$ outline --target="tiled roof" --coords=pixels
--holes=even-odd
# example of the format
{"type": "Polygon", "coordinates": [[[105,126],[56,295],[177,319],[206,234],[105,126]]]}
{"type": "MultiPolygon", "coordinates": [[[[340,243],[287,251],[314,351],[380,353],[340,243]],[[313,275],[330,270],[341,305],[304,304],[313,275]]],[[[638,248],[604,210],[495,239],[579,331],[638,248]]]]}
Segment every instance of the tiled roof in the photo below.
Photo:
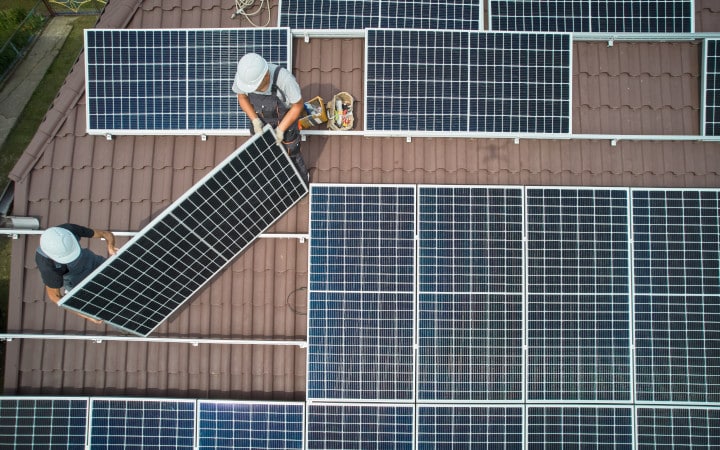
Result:
{"type": "MultiPolygon", "coordinates": [[[[720,187],[720,143],[695,141],[654,141],[566,140],[423,138],[412,139],[329,134],[308,136],[302,150],[314,182],[686,187],[720,187]]],[[[116,231],[137,231],[246,140],[242,137],[153,136],[116,136],[112,141],[85,133],[84,68],[80,57],[37,134],[11,174],[16,183],[15,215],[38,216],[43,227],[68,221],[116,231]]],[[[160,343],[17,340],[7,344],[5,393],[11,393],[303,399],[305,386],[305,350],[295,347],[160,343]]],[[[683,42],[574,42],[573,131],[580,134],[699,134],[701,54],[699,41],[683,42]]],[[[260,239],[171,321],[165,322],[153,336],[213,338],[303,339],[306,335],[305,296],[308,268],[307,244],[294,239],[260,239]]],[[[364,42],[358,38],[317,38],[293,41],[293,69],[307,99],[319,94],[327,99],[340,90],[355,96],[356,129],[362,130],[364,42]]],[[[22,237],[14,241],[9,332],[88,334],[116,333],[113,329],[95,326],[48,303],[34,261],[37,236],[22,237]]],[[[97,26],[115,28],[235,27],[248,25],[241,19],[231,19],[233,4],[198,0],[149,1],[112,0],[97,26]]],[[[270,229],[270,233],[307,233],[308,229],[308,199],[304,200],[270,229]]],[[[720,32],[720,9],[713,0],[696,0],[696,30],[720,32]]],[[[101,243],[93,242],[90,247],[102,254],[101,243]]],[[[274,0],[272,10],[274,24],[278,9],[274,0]]]]}

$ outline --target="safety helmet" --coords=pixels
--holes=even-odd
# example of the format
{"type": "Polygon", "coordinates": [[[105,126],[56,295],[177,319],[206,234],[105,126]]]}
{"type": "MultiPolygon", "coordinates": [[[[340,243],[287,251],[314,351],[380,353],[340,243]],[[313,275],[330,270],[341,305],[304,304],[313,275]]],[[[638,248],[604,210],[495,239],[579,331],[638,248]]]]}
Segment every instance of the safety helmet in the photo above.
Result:
{"type": "Polygon", "coordinates": [[[263,57],[255,53],[248,53],[242,57],[238,63],[236,75],[234,80],[237,87],[242,91],[247,93],[254,92],[259,86],[268,70],[268,64],[263,57]]]}
{"type": "Polygon", "coordinates": [[[40,246],[43,252],[51,259],[61,264],[67,264],[75,260],[80,256],[81,250],[78,240],[73,233],[66,229],[61,227],[51,227],[43,232],[40,239],[40,246]]]}

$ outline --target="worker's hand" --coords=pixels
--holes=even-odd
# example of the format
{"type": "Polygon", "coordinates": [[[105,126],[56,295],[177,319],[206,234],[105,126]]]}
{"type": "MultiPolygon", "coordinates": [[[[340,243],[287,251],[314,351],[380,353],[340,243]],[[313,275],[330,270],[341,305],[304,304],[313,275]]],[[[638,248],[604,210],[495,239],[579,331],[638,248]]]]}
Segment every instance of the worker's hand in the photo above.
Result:
{"type": "Polygon", "coordinates": [[[280,129],[281,128],[276,128],[275,132],[277,140],[277,143],[282,145],[283,144],[284,134],[284,130],[280,129]]]}
{"type": "Polygon", "coordinates": [[[108,253],[111,257],[112,256],[116,254],[118,250],[118,248],[113,245],[109,244],[108,243],[107,250],[108,248],[108,253]]]}
{"type": "Polygon", "coordinates": [[[261,134],[264,124],[262,120],[258,117],[254,118],[256,119],[252,119],[252,123],[255,134],[261,134]]]}

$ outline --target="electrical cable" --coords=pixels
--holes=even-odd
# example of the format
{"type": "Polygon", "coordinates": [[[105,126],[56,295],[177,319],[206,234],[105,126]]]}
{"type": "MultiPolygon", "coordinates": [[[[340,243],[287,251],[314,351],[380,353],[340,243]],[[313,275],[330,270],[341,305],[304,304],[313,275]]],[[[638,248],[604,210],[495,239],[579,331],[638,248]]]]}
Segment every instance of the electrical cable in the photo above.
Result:
{"type": "Polygon", "coordinates": [[[267,27],[270,23],[271,14],[270,9],[270,0],[261,0],[256,10],[249,12],[245,11],[252,7],[257,0],[235,0],[235,12],[231,15],[231,20],[240,15],[244,16],[253,27],[267,27]],[[259,25],[253,22],[252,17],[261,13],[263,9],[263,6],[266,6],[267,12],[267,20],[264,25],[259,25]]]}
{"type": "Polygon", "coordinates": [[[289,293],[286,299],[286,304],[289,309],[294,313],[298,315],[307,315],[307,307],[305,311],[298,311],[290,302],[290,298],[298,292],[303,290],[307,290],[306,286],[302,286],[294,290],[289,293]]]}

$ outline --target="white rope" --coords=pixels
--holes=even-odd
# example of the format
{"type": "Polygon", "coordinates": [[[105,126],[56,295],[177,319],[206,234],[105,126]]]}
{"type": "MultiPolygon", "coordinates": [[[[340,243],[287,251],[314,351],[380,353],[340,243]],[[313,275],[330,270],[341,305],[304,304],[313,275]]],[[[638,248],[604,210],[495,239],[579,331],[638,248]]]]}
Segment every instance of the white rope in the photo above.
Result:
{"type": "Polygon", "coordinates": [[[257,0],[235,0],[235,11],[231,17],[233,19],[238,16],[243,16],[247,19],[249,23],[255,27],[267,27],[270,23],[270,0],[260,0],[260,3],[254,11],[249,11],[257,0]],[[253,22],[252,17],[262,13],[263,6],[266,6],[267,12],[267,20],[264,25],[259,25],[253,22]]]}

